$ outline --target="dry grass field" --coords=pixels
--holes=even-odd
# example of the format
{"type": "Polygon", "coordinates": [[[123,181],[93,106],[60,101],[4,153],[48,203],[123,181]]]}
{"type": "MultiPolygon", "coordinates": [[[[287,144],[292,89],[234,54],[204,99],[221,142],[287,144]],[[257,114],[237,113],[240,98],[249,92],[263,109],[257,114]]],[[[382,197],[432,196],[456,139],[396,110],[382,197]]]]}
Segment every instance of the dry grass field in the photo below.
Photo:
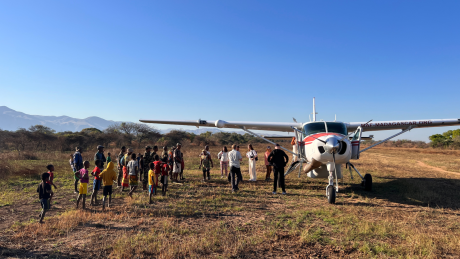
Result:
{"type": "MultiPolygon", "coordinates": [[[[460,257],[460,152],[429,149],[377,148],[363,153],[361,159],[353,162],[360,172],[372,174],[374,182],[372,193],[364,191],[356,174],[353,181],[347,170],[339,191],[336,205],[329,205],[325,196],[326,180],[311,180],[304,175],[299,179],[294,172],[286,178],[288,196],[272,195],[272,183],[263,182],[265,174],[263,159],[258,161],[258,182],[242,182],[239,193],[233,194],[226,179],[221,179],[216,159],[211,181],[202,183],[202,173],[198,170],[200,147],[185,146],[185,182],[170,184],[167,197],[156,196],[152,205],[148,204],[147,192],[138,191],[131,200],[126,193],[114,195],[113,206],[103,213],[100,206],[88,207],[85,211],[75,209],[75,196],[72,190],[72,175],[68,162],[68,154],[34,154],[36,160],[17,160],[16,154],[2,154],[2,170],[13,173],[0,181],[0,257],[25,258],[43,257],[56,258],[98,258],[103,257],[122,258],[298,258],[349,257],[353,258],[388,257],[417,258],[460,257]],[[43,225],[37,222],[40,207],[36,191],[39,175],[49,162],[56,166],[55,182],[58,186],[52,206],[43,225]]],[[[247,159],[242,166],[243,179],[248,180],[247,159]]],[[[214,159],[220,147],[210,147],[214,159]]],[[[262,155],[265,145],[257,145],[256,150],[262,155]]],[[[92,153],[84,157],[91,161],[92,153]]]]}

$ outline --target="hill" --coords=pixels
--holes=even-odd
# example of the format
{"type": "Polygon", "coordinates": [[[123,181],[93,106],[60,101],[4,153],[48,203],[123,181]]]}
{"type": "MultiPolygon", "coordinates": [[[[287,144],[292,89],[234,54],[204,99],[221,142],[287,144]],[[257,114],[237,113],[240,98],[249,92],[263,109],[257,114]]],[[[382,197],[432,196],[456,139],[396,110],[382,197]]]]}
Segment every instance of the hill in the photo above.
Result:
{"type": "Polygon", "coordinates": [[[115,121],[107,120],[94,116],[83,119],[74,118],[66,116],[49,116],[31,115],[16,111],[5,106],[0,106],[0,129],[14,131],[20,128],[28,128],[31,126],[39,124],[46,126],[59,132],[62,131],[80,131],[85,128],[96,128],[102,130],[106,129],[110,124],[116,123],[115,121]]]}

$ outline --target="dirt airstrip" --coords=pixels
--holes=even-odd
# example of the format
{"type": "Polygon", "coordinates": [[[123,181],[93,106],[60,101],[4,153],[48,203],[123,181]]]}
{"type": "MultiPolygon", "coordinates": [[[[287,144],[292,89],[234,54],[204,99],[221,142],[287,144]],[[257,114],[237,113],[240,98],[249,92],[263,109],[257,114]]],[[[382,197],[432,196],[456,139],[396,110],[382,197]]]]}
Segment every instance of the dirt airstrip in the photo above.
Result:
{"type": "MultiPolygon", "coordinates": [[[[240,193],[232,194],[225,178],[221,178],[217,166],[212,171],[213,178],[208,182],[202,182],[198,164],[199,146],[186,149],[186,180],[179,184],[171,184],[167,197],[156,195],[154,204],[148,205],[146,192],[139,192],[131,199],[124,193],[115,195],[112,208],[103,213],[100,205],[81,210],[75,210],[75,195],[72,190],[71,173],[64,162],[55,161],[57,190],[44,224],[38,224],[37,219],[40,208],[36,195],[37,177],[12,178],[2,185],[2,205],[0,209],[0,256],[15,258],[85,258],[89,257],[136,258],[221,258],[315,258],[348,257],[356,258],[371,257],[421,257],[428,258],[447,257],[460,258],[460,194],[460,157],[457,152],[416,149],[376,148],[362,154],[361,159],[353,163],[361,173],[371,173],[374,181],[373,192],[366,192],[362,189],[357,174],[352,181],[348,172],[343,168],[345,177],[340,185],[336,205],[329,205],[325,197],[326,182],[292,174],[286,179],[288,195],[271,195],[273,182],[265,182],[263,158],[257,163],[258,179],[257,183],[243,182],[240,193]]],[[[244,179],[248,179],[246,161],[242,166],[244,179]]],[[[219,147],[212,147],[210,152],[217,154],[219,147]]],[[[261,146],[256,148],[260,155],[263,151],[261,146]]]]}

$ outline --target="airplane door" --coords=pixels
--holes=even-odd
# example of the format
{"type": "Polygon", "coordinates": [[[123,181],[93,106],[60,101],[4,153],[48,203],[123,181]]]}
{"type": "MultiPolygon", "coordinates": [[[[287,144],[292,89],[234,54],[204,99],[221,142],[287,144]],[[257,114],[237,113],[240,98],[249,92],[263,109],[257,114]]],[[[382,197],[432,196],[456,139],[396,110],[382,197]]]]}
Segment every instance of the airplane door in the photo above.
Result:
{"type": "Polygon", "coordinates": [[[353,137],[351,141],[352,148],[352,152],[351,159],[359,159],[360,144],[361,142],[362,129],[360,125],[355,132],[353,137]]]}

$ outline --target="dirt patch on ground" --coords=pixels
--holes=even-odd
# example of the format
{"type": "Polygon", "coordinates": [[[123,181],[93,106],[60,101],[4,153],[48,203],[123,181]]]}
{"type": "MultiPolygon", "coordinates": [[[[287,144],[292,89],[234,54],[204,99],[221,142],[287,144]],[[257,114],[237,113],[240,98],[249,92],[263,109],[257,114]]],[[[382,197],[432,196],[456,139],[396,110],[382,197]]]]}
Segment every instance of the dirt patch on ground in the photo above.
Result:
{"type": "Polygon", "coordinates": [[[448,171],[437,167],[431,166],[421,161],[417,161],[418,165],[440,173],[453,174],[458,176],[459,174],[457,173],[448,171]]]}

